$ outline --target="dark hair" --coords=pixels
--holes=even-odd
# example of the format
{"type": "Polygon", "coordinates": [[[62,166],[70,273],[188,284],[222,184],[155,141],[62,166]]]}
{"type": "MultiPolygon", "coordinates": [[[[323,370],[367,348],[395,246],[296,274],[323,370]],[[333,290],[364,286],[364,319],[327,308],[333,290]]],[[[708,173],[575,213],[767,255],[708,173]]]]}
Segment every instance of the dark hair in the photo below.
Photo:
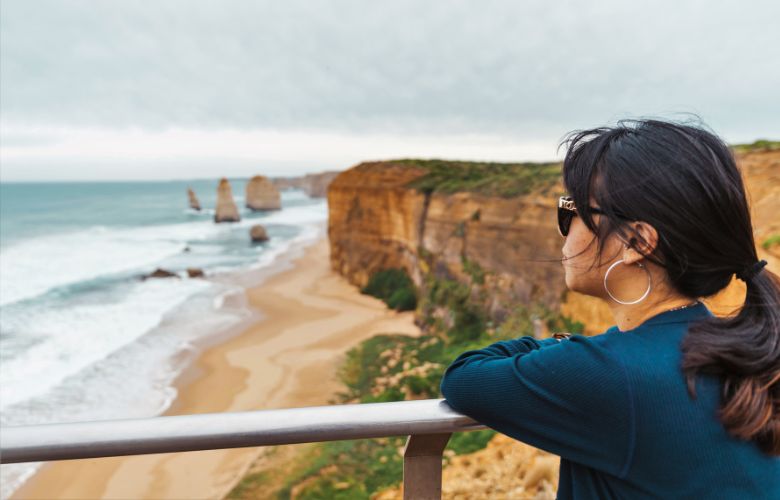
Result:
{"type": "MultiPolygon", "coordinates": [[[[670,282],[677,292],[691,298],[709,297],[726,287],[734,275],[756,263],[758,259],[743,179],[730,149],[721,139],[700,125],[650,119],[620,120],[616,126],[570,132],[560,145],[568,145],[563,167],[563,182],[584,224],[597,236],[599,261],[607,236],[616,232],[630,245],[639,250],[645,242],[617,212],[652,225],[658,233],[657,247],[650,254],[642,252],[647,260],[665,268],[670,282]],[[596,226],[589,208],[591,197],[607,215],[596,226]]],[[[690,396],[696,398],[695,380],[697,372],[721,375],[723,381],[721,407],[717,415],[730,434],[738,438],[755,442],[763,452],[780,456],[780,278],[765,268],[746,280],[746,298],[743,306],[730,317],[713,317],[692,323],[681,345],[683,353],[682,370],[685,375],[690,396]]]]}

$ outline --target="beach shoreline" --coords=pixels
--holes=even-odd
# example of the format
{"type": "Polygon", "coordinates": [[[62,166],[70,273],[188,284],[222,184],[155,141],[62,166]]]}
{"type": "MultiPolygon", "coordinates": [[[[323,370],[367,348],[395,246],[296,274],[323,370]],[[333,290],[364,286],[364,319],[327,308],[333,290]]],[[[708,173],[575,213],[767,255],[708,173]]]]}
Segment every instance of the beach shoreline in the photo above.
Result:
{"type": "MultiPolygon", "coordinates": [[[[176,415],[326,405],[341,387],[336,371],[347,349],[378,333],[388,332],[420,335],[411,313],[400,313],[390,310],[378,299],[360,294],[359,290],[330,269],[328,239],[324,236],[302,249],[301,255],[292,257],[283,270],[264,277],[260,284],[246,288],[244,296],[253,313],[251,322],[210,337],[195,361],[178,376],[175,383],[177,396],[164,415],[176,415]]],[[[13,494],[11,498],[222,498],[229,492],[262,452],[263,448],[236,449],[53,462],[45,465],[13,494]]]]}

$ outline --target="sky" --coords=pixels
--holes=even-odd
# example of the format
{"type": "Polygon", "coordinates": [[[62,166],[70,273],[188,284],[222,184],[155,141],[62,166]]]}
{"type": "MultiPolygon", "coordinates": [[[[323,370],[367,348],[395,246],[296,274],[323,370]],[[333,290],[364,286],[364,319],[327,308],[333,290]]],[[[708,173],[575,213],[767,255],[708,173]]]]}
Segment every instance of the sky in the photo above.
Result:
{"type": "Polygon", "coordinates": [[[780,29],[780,3],[769,1],[626,1],[570,2],[491,0],[467,1],[258,1],[74,1],[4,0],[0,4],[0,181],[174,179],[282,175],[345,169],[361,161],[408,157],[501,161],[557,160],[565,153],[556,147],[568,131],[614,123],[617,119],[648,117],[689,119],[692,113],[731,144],[780,137],[780,29]]]}

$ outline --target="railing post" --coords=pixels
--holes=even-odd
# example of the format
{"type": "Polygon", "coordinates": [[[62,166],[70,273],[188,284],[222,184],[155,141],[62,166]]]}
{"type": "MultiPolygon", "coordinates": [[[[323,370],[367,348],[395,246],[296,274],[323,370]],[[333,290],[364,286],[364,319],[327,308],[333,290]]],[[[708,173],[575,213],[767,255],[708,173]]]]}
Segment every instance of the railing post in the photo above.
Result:
{"type": "Polygon", "coordinates": [[[442,491],[442,460],[443,452],[452,434],[447,432],[440,434],[415,434],[408,437],[404,450],[404,465],[403,472],[404,500],[440,500],[442,491]]]}

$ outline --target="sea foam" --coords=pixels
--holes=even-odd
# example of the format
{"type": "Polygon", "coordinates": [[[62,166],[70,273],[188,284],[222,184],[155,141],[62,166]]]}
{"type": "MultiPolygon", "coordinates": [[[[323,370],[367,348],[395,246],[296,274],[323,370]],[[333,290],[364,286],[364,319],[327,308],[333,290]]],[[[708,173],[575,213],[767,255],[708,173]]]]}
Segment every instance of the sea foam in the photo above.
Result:
{"type": "MultiPolygon", "coordinates": [[[[246,309],[231,309],[228,305],[241,301],[224,301],[229,294],[242,294],[242,269],[277,268],[281,257],[298,253],[302,247],[323,236],[328,209],[324,200],[311,200],[299,192],[282,192],[284,210],[254,213],[242,208],[242,221],[229,224],[213,224],[210,214],[178,214],[184,221],[131,227],[99,226],[19,240],[3,246],[0,255],[0,306],[2,310],[0,325],[0,422],[3,426],[104,419],[150,417],[164,412],[175,398],[174,379],[194,358],[199,341],[232,326],[252,313],[246,309]],[[183,276],[186,267],[202,267],[208,279],[158,279],[141,281],[139,277],[157,267],[171,268],[183,276]],[[272,237],[268,243],[251,244],[247,228],[262,223],[272,237]]],[[[36,464],[18,464],[1,466],[2,483],[0,497],[6,498],[35,471],[36,464]]]]}

